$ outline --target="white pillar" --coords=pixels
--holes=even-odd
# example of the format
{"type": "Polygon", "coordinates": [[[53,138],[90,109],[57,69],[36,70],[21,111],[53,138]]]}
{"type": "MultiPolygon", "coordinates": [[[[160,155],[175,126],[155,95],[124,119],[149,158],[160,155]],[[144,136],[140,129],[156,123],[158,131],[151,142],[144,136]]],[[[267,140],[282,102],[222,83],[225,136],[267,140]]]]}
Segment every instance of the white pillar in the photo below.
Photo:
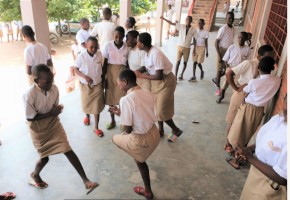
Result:
{"type": "Polygon", "coordinates": [[[176,0],[175,3],[175,10],[176,14],[175,12],[176,18],[176,22],[177,20],[180,24],[181,23],[180,19],[181,20],[182,4],[182,0],[176,0]]]}
{"type": "Polygon", "coordinates": [[[125,23],[127,19],[127,18],[131,16],[131,0],[120,0],[120,24],[118,25],[125,27],[125,23]]]}
{"type": "Polygon", "coordinates": [[[162,46],[162,32],[163,20],[160,19],[160,16],[163,16],[164,10],[164,1],[162,0],[157,0],[157,8],[156,12],[157,14],[156,18],[155,37],[155,45],[159,45],[162,46]]]}
{"type": "Polygon", "coordinates": [[[28,25],[32,27],[35,33],[36,39],[39,42],[47,46],[48,49],[52,48],[51,47],[49,36],[49,30],[47,12],[46,1],[44,0],[20,0],[21,10],[22,15],[23,25],[28,25]]]}

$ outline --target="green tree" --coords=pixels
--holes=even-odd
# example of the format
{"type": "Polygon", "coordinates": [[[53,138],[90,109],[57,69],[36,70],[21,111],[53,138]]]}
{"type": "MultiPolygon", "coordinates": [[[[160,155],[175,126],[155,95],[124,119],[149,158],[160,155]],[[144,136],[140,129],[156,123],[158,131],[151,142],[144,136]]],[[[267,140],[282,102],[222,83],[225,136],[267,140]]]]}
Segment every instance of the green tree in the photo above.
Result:
{"type": "Polygon", "coordinates": [[[15,20],[20,20],[21,18],[20,4],[20,0],[0,0],[0,21],[9,22],[15,20]]]}
{"type": "Polygon", "coordinates": [[[151,1],[149,0],[132,0],[132,4],[131,8],[132,14],[133,16],[140,15],[147,13],[147,12],[152,10],[154,7],[151,1]]]}

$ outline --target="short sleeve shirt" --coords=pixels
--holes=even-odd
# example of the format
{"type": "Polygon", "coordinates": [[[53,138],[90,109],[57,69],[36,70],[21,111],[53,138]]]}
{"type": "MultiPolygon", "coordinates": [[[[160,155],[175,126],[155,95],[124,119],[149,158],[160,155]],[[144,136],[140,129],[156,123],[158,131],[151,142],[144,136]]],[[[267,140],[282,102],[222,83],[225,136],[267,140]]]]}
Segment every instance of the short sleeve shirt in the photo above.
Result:
{"type": "Polygon", "coordinates": [[[103,49],[102,52],[103,57],[108,59],[108,63],[110,64],[121,65],[127,65],[127,58],[129,49],[128,48],[124,42],[123,45],[119,50],[114,43],[114,41],[111,41],[107,43],[106,44],[103,49]]]}
{"type": "Polygon", "coordinates": [[[230,67],[233,67],[239,64],[243,61],[247,59],[248,59],[249,56],[251,52],[250,47],[244,45],[242,47],[236,44],[232,44],[227,50],[223,58],[223,61],[228,62],[226,63],[230,65],[230,67]]]}
{"type": "Polygon", "coordinates": [[[234,43],[235,29],[234,27],[230,28],[227,24],[223,26],[218,30],[218,33],[216,39],[220,40],[219,46],[226,49],[232,44],[234,43]]]}
{"type": "Polygon", "coordinates": [[[144,66],[144,60],[146,53],[145,51],[141,50],[136,46],[134,47],[136,48],[131,48],[129,51],[128,56],[128,60],[129,68],[134,71],[138,70],[139,69],[143,66],[144,66]]]}
{"type": "Polygon", "coordinates": [[[24,52],[24,56],[25,64],[29,66],[33,67],[39,64],[47,64],[47,61],[51,58],[47,48],[46,46],[40,43],[36,42],[35,43],[31,43],[25,48],[24,52]]]}
{"type": "Polygon", "coordinates": [[[196,46],[205,46],[205,39],[208,39],[209,38],[209,34],[207,30],[203,29],[202,30],[198,29],[197,30],[197,31],[194,37],[196,41],[196,46]]]}
{"type": "Polygon", "coordinates": [[[189,48],[191,47],[192,40],[194,35],[196,34],[196,30],[195,28],[191,26],[188,31],[186,35],[186,25],[178,23],[176,23],[176,28],[179,32],[178,41],[178,46],[189,48]]]}
{"type": "Polygon", "coordinates": [[[259,61],[256,59],[252,60],[246,60],[242,62],[236,66],[232,68],[232,70],[235,74],[238,78],[239,76],[238,82],[240,85],[247,84],[248,84],[250,80],[252,80],[257,73],[258,71],[258,65],[259,61]]]}
{"type": "Polygon", "coordinates": [[[78,43],[79,47],[80,50],[83,51],[86,49],[80,45],[83,43],[86,43],[87,39],[90,37],[90,33],[89,30],[80,29],[77,33],[76,35],[76,39],[78,43]]]}

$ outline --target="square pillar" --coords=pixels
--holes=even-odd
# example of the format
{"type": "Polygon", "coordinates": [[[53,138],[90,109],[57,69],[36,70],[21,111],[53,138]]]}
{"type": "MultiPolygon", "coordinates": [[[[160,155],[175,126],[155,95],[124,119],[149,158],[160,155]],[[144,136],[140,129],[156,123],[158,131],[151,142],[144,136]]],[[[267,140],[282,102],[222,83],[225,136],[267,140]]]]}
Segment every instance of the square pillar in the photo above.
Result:
{"type": "Polygon", "coordinates": [[[156,14],[157,12],[156,17],[155,38],[155,45],[163,46],[162,45],[162,32],[163,20],[160,19],[161,16],[163,16],[164,10],[164,1],[162,0],[157,0],[157,7],[156,14]]]}
{"type": "Polygon", "coordinates": [[[176,22],[177,20],[180,24],[181,23],[180,19],[181,21],[182,6],[183,1],[181,0],[176,0],[175,2],[175,6],[176,18],[176,22]]]}
{"type": "Polygon", "coordinates": [[[131,16],[131,0],[120,0],[120,23],[119,25],[123,27],[125,27],[125,21],[126,23],[127,18],[131,16]]]}
{"type": "Polygon", "coordinates": [[[23,25],[28,25],[32,27],[35,33],[36,40],[41,43],[47,46],[48,49],[51,49],[51,45],[49,37],[49,30],[47,12],[46,1],[44,0],[20,0],[21,11],[22,15],[23,25]]]}

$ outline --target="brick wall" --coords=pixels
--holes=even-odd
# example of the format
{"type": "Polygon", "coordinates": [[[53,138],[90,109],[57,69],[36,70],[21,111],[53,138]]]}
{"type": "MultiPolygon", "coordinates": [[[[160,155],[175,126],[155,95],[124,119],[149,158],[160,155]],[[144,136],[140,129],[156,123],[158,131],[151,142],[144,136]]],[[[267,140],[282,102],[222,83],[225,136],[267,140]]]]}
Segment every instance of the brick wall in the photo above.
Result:
{"type": "MultiPolygon", "coordinates": [[[[275,57],[276,63],[279,63],[282,51],[287,35],[287,0],[273,0],[266,29],[265,32],[264,39],[266,43],[271,45],[274,49],[275,53],[275,57]]],[[[282,80],[281,86],[275,99],[275,103],[272,115],[279,113],[282,109],[283,104],[283,100],[287,92],[287,62],[285,62],[282,72],[281,76],[282,80]]]]}

